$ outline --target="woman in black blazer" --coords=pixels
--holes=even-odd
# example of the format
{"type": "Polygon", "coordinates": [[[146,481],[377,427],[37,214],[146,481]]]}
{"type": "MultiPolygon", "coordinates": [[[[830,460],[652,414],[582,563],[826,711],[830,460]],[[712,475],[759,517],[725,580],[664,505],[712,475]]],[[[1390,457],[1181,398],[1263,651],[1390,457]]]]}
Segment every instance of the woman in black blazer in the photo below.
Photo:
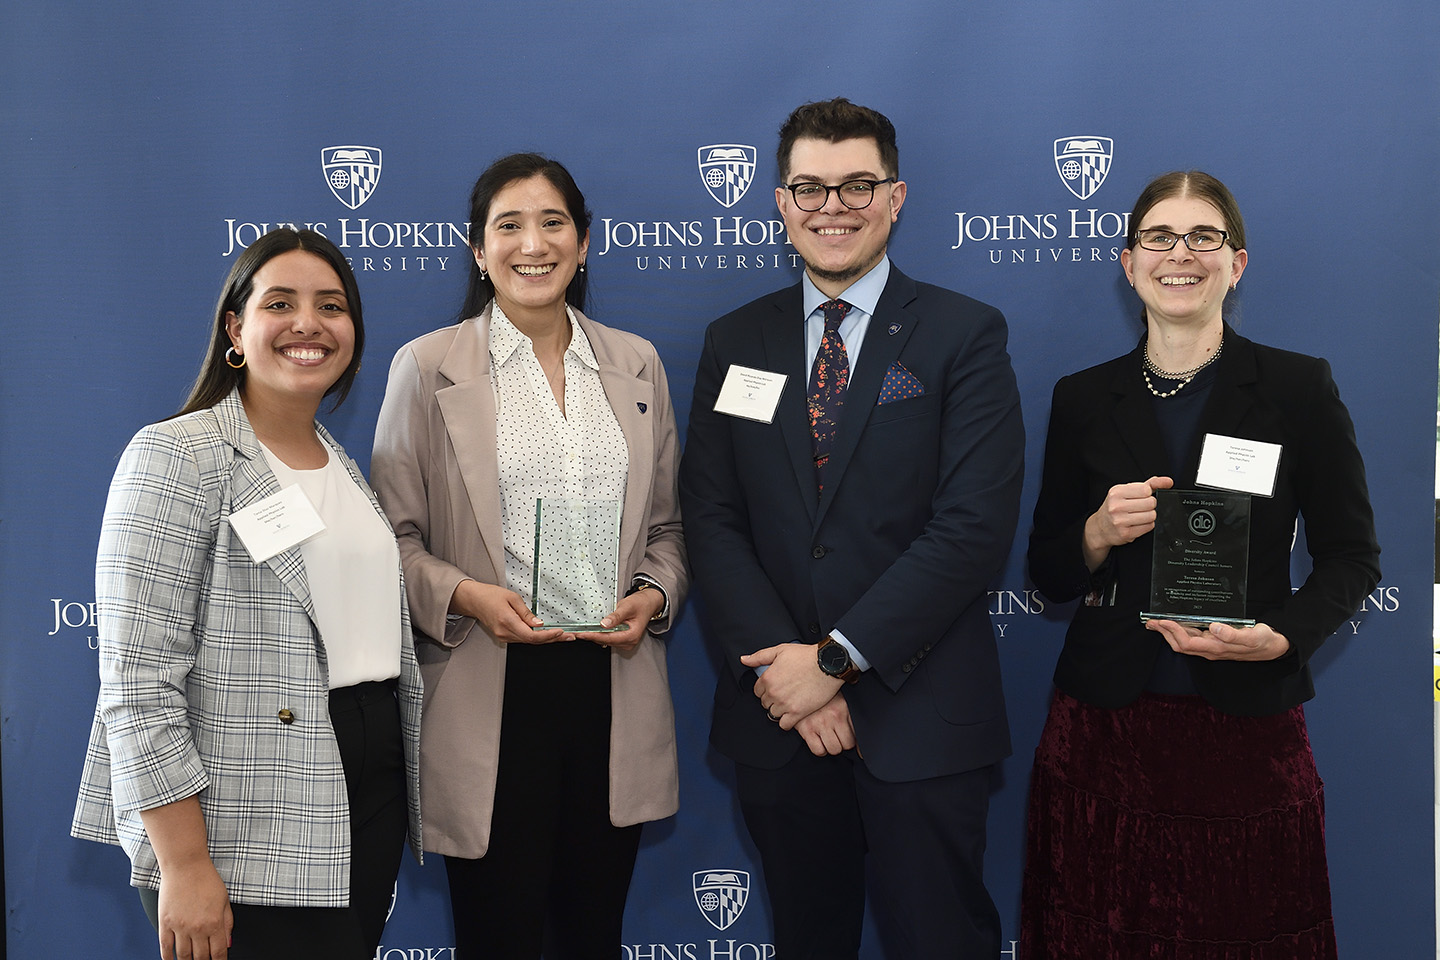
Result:
{"type": "Polygon", "coordinates": [[[1059,603],[1081,597],[1055,672],[1056,690],[1032,775],[1020,952],[1029,958],[1147,957],[1319,960],[1336,956],[1324,846],[1323,791],[1311,754],[1301,704],[1314,694],[1308,659],[1372,591],[1381,573],[1363,467],[1351,422],[1324,360],[1258,345],[1237,335],[1222,319],[1222,306],[1247,266],[1243,221],[1229,189],[1213,177],[1196,171],[1165,174],[1146,186],[1132,212],[1122,266],[1143,304],[1144,339],[1127,355],[1060,380],[1054,391],[1043,478],[1029,546],[1030,577],[1047,597],[1059,603]],[[1245,626],[1219,622],[1193,625],[1140,616],[1151,607],[1151,565],[1158,490],[1195,488],[1205,436],[1279,445],[1272,496],[1251,495],[1245,626]],[[1297,515],[1303,515],[1312,573],[1292,592],[1289,563],[1297,515]]]}

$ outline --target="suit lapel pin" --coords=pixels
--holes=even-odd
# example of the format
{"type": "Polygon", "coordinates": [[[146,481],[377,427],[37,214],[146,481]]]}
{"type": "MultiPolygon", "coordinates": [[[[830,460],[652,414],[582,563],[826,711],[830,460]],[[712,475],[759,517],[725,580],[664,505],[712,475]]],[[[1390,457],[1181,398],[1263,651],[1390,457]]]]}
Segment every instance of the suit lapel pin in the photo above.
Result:
{"type": "Polygon", "coordinates": [[[898,323],[891,323],[887,329],[888,334],[892,336],[898,333],[902,328],[902,324],[897,322],[898,323]]]}
{"type": "Polygon", "coordinates": [[[640,413],[643,414],[647,411],[647,404],[643,402],[637,402],[637,407],[640,413]]]}

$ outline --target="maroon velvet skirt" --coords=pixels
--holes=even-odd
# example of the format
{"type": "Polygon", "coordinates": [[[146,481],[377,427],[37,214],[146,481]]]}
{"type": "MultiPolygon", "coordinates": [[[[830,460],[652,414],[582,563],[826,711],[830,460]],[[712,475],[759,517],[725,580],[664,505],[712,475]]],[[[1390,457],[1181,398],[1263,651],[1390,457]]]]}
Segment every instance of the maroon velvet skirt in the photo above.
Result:
{"type": "Polygon", "coordinates": [[[1031,960],[1334,960],[1336,952],[1324,839],[1323,785],[1315,768],[1301,707],[1270,717],[1235,717],[1218,712],[1200,698],[1145,694],[1133,704],[1114,710],[1089,706],[1057,691],[1036,754],[1030,795],[1019,958],[1031,960]]]}

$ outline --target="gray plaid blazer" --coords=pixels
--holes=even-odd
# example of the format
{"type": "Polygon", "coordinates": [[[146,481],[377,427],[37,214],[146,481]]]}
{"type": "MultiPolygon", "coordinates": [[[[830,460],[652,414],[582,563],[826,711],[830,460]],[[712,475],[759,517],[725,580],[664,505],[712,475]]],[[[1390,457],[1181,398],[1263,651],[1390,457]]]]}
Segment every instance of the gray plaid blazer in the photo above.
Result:
{"type": "MultiPolygon", "coordinates": [[[[126,447],[112,482],[101,529],[97,563],[100,691],[71,831],[75,837],[122,845],[132,861],[131,885],[158,888],[160,876],[139,812],[198,794],[205,819],[210,853],[233,902],[268,905],[335,907],[348,904],[350,829],[345,777],[328,713],[327,668],[300,551],[297,546],[256,564],[227,522],[230,514],[279,491],[235,392],[213,408],[143,428],[126,447]]],[[[408,779],[411,847],[420,856],[418,741],[422,696],[402,582],[402,663],[399,692],[408,779]]],[[[375,501],[357,466],[318,423],[319,435],[337,452],[354,480],[375,501]]]]}

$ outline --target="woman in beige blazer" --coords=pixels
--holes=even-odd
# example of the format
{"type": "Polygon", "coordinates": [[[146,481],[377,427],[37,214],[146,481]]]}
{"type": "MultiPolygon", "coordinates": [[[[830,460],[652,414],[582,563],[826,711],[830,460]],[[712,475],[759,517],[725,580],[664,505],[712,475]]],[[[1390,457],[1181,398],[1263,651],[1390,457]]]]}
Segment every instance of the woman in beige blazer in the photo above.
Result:
{"type": "Polygon", "coordinates": [[[420,747],[425,848],[446,856],[459,959],[481,956],[546,957],[615,956],[642,823],[672,815],[678,806],[676,746],[662,635],[671,625],[689,583],[676,492],[678,439],[665,373],[653,345],[642,338],[599,325],[583,315],[590,213],[565,167],[532,153],[499,159],[481,175],[471,195],[470,240],[475,260],[462,322],[423,336],[400,349],[392,365],[371,464],[375,489],[398,534],[426,692],[420,747]],[[620,575],[608,634],[545,628],[528,606],[536,496],[621,500],[620,575]]]}

